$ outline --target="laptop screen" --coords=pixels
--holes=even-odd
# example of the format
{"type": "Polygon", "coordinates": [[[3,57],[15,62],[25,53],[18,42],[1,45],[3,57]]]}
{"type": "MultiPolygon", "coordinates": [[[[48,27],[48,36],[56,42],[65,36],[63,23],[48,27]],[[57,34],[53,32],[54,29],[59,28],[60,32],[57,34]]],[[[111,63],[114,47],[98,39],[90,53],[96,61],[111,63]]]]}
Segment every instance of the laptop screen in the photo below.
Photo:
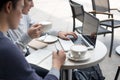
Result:
{"type": "Polygon", "coordinates": [[[91,15],[90,14],[85,12],[84,15],[83,28],[83,32],[82,30],[83,33],[82,34],[85,39],[87,38],[87,42],[88,40],[90,44],[91,43],[94,47],[95,46],[97,35],[98,28],[99,24],[99,20],[95,17],[91,15]]]}

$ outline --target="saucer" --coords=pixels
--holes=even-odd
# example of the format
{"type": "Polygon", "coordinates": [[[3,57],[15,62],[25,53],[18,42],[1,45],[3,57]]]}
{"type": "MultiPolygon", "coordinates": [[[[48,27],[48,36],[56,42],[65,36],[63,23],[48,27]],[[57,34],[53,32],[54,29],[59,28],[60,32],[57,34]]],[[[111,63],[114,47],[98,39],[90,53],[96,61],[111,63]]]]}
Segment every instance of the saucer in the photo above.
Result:
{"type": "Polygon", "coordinates": [[[39,41],[47,43],[52,43],[58,40],[58,38],[56,36],[48,35],[49,34],[42,36],[39,38],[38,39],[39,41]]]}
{"type": "Polygon", "coordinates": [[[89,56],[91,55],[86,53],[84,57],[78,58],[74,58],[71,53],[72,52],[68,52],[68,59],[72,60],[73,61],[78,61],[76,62],[81,61],[85,61],[89,60],[91,56],[89,56]]]}

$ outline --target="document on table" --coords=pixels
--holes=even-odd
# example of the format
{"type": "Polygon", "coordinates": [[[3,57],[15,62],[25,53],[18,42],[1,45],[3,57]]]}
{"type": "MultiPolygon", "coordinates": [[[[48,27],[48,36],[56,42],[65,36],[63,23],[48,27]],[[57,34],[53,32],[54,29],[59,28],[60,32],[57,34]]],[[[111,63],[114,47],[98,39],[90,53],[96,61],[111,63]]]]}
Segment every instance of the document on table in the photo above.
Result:
{"type": "Polygon", "coordinates": [[[36,51],[35,51],[26,57],[26,60],[30,63],[37,65],[45,59],[51,55],[52,55],[52,51],[48,50],[44,50],[40,49],[36,51]]]}
{"type": "Polygon", "coordinates": [[[50,56],[38,65],[39,66],[47,70],[50,70],[52,66],[52,55],[50,56]],[[48,64],[49,64],[49,65],[48,66],[48,64]]]}

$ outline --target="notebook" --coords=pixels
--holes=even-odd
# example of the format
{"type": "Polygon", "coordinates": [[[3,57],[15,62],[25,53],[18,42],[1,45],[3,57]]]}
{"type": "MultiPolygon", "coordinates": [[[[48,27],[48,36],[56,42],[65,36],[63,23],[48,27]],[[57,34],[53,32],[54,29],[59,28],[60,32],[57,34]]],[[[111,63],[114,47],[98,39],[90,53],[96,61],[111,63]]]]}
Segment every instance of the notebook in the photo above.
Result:
{"type": "Polygon", "coordinates": [[[46,47],[47,47],[48,44],[41,42],[35,39],[34,39],[28,43],[28,46],[36,50],[46,47]]]}
{"type": "Polygon", "coordinates": [[[51,54],[52,56],[52,51],[43,49],[39,49],[39,50],[33,52],[29,55],[26,57],[25,57],[28,62],[33,64],[37,65],[41,62],[46,58],[50,56],[51,54]]]}
{"type": "Polygon", "coordinates": [[[85,12],[84,15],[83,25],[83,29],[82,34],[78,34],[78,38],[76,39],[75,39],[72,37],[69,38],[72,40],[67,41],[59,39],[61,45],[65,51],[71,50],[70,49],[70,48],[73,44],[77,44],[84,45],[90,50],[90,49],[94,49],[95,47],[97,35],[98,28],[99,24],[99,20],[95,17],[91,15],[90,14],[85,12]]]}

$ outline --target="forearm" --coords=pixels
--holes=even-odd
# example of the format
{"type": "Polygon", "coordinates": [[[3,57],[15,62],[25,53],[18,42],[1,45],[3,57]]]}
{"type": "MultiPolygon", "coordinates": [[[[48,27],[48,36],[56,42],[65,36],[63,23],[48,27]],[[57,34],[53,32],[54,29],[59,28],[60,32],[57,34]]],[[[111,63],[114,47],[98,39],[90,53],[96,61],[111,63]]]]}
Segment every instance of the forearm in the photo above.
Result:
{"type": "Polygon", "coordinates": [[[49,35],[58,36],[59,31],[49,31],[47,32],[43,32],[42,35],[49,34],[49,35]]]}
{"type": "Polygon", "coordinates": [[[19,42],[20,42],[25,45],[26,45],[33,39],[26,33],[24,33],[19,40],[19,42]]]}

